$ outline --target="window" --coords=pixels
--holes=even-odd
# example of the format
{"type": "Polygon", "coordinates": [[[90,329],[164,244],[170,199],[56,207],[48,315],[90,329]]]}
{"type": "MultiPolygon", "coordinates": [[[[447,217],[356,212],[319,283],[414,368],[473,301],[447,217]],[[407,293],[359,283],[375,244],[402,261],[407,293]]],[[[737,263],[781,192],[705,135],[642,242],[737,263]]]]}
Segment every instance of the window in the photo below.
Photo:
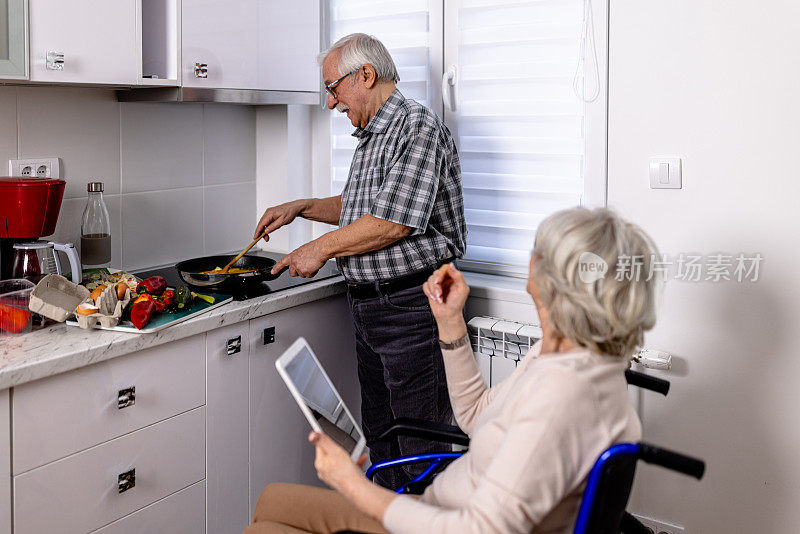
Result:
{"type": "MultiPolygon", "coordinates": [[[[468,232],[467,254],[459,263],[466,269],[525,277],[537,224],[554,211],[580,204],[592,206],[605,205],[606,111],[605,69],[606,59],[606,2],[601,0],[485,0],[395,1],[331,0],[331,42],[355,30],[373,34],[387,45],[400,70],[400,89],[405,96],[423,102],[443,117],[455,138],[461,161],[468,232]],[[444,72],[454,73],[454,85],[445,85],[444,72]]],[[[346,180],[355,144],[349,120],[335,115],[331,120],[332,195],[340,192],[346,180]]]]}
{"type": "MultiPolygon", "coordinates": [[[[412,98],[441,114],[441,103],[437,109],[432,103],[437,96],[433,94],[430,79],[433,66],[431,62],[432,38],[429,28],[430,12],[429,0],[392,0],[388,1],[358,0],[331,0],[330,27],[331,44],[346,35],[356,32],[367,33],[376,37],[387,47],[397,66],[400,78],[399,89],[408,98],[412,98]]],[[[340,194],[347,179],[350,164],[357,142],[351,135],[353,127],[345,115],[333,111],[330,123],[331,131],[331,195],[340,194]]],[[[441,59],[436,65],[441,69],[441,59]]],[[[432,49],[442,50],[440,46],[432,49]]],[[[441,42],[441,33],[437,34],[441,42]]]]}

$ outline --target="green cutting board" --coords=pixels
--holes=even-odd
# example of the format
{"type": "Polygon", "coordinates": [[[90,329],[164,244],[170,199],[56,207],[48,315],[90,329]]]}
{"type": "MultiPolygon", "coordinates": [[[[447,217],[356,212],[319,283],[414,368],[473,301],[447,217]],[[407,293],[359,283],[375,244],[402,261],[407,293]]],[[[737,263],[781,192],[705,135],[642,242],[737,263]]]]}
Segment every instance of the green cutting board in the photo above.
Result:
{"type": "MultiPolygon", "coordinates": [[[[120,322],[117,326],[106,328],[98,324],[94,327],[99,329],[135,333],[154,333],[176,324],[187,320],[232,301],[233,297],[227,294],[203,293],[215,298],[215,302],[212,304],[197,298],[194,299],[191,306],[174,313],[155,313],[144,329],[139,330],[128,321],[120,322]]],[[[66,324],[73,326],[78,326],[77,321],[72,317],[66,321],[66,324]]]]}

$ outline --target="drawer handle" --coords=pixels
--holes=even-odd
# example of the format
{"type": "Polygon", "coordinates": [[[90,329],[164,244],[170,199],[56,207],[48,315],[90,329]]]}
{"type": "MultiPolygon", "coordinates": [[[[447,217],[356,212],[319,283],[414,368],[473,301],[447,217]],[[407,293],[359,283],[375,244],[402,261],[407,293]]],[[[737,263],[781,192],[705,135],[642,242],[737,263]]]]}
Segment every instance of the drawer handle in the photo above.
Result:
{"type": "Polygon", "coordinates": [[[196,62],[194,71],[195,73],[195,77],[204,79],[208,77],[208,65],[205,63],[196,62]]]}
{"type": "Polygon", "coordinates": [[[275,326],[271,327],[268,327],[263,330],[263,344],[266,345],[275,342],[275,326]]]}
{"type": "Polygon", "coordinates": [[[135,468],[118,475],[118,493],[122,493],[126,491],[135,487],[135,468]]]}
{"type": "Polygon", "coordinates": [[[235,338],[230,339],[227,341],[226,350],[227,355],[233,355],[241,352],[241,334],[235,338]]]}
{"type": "Polygon", "coordinates": [[[130,406],[135,405],[135,386],[124,389],[118,391],[118,409],[122,409],[130,406]]]}

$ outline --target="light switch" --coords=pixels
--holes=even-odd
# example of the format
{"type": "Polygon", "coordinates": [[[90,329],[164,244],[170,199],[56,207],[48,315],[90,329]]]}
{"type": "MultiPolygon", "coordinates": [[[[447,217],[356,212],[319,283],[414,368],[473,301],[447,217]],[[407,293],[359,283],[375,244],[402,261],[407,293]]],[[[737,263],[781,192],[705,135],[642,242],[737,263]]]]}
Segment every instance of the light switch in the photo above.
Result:
{"type": "Polygon", "coordinates": [[[659,188],[674,189],[680,189],[682,186],[681,158],[656,157],[650,159],[649,172],[650,188],[655,189],[659,188]]]}
{"type": "Polygon", "coordinates": [[[658,179],[659,183],[664,184],[669,184],[669,163],[659,163],[659,174],[658,179]]]}

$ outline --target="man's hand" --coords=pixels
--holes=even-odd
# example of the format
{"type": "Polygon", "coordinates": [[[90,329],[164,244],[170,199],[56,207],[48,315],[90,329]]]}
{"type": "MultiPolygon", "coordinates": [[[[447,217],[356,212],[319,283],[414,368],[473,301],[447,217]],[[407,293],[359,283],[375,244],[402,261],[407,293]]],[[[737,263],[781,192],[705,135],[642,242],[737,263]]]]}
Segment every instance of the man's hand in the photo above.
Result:
{"type": "Polygon", "coordinates": [[[306,208],[307,200],[303,199],[293,201],[269,208],[263,214],[258,223],[254,233],[254,239],[263,233],[267,234],[264,238],[265,242],[269,240],[269,234],[281,227],[292,222],[306,208]]]}
{"type": "Polygon", "coordinates": [[[319,239],[308,243],[296,249],[285,256],[272,268],[271,273],[275,274],[288,267],[290,276],[313,277],[325,263],[329,258],[321,249],[319,239]]]}

